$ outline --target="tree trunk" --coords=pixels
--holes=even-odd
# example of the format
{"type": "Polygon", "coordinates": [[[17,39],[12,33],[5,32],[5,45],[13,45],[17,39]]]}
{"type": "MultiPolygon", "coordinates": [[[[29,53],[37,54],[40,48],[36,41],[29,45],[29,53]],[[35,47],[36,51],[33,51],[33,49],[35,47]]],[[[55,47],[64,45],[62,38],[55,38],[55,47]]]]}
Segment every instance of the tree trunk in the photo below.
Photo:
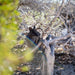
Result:
{"type": "Polygon", "coordinates": [[[49,48],[47,51],[46,49],[46,53],[47,63],[47,75],[53,75],[54,66],[55,56],[50,54],[51,52],[50,53],[51,50],[49,48]]]}
{"type": "Polygon", "coordinates": [[[45,53],[46,59],[43,55],[42,60],[42,69],[41,72],[42,70],[42,75],[53,75],[54,66],[55,56],[50,54],[52,53],[51,52],[50,48],[45,50],[45,53]]]}

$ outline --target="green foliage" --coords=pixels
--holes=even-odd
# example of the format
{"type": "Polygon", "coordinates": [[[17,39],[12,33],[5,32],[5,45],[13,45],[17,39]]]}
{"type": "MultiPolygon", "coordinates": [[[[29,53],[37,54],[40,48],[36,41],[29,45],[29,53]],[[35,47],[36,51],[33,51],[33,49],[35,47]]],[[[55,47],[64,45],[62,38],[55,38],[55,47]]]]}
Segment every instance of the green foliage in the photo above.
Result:
{"type": "MultiPolygon", "coordinates": [[[[29,49],[26,50],[29,50],[22,54],[24,55],[23,58],[22,57],[20,61],[20,57],[16,54],[16,55],[11,53],[11,47],[12,49],[15,44],[16,46],[17,40],[16,42],[17,34],[18,26],[18,22],[20,22],[20,21],[19,17],[18,19],[19,13],[16,9],[16,8],[18,4],[18,0],[0,0],[0,75],[12,75],[13,71],[15,67],[15,65],[19,65],[18,64],[23,62],[27,62],[31,60],[32,60],[32,56],[33,56],[31,52],[30,53],[29,49]],[[24,61],[21,61],[22,59],[24,61]]],[[[26,67],[22,69],[25,70],[23,71],[27,71],[29,69],[26,67]]],[[[22,39],[19,43],[22,45],[24,42],[22,39]]]]}
{"type": "Polygon", "coordinates": [[[19,43],[22,45],[24,42],[24,40],[20,40],[19,43]]]}
{"type": "Polygon", "coordinates": [[[26,48],[28,49],[25,51],[24,59],[27,61],[31,61],[33,58],[33,53],[32,53],[30,48],[26,48]]]}
{"type": "Polygon", "coordinates": [[[28,71],[30,69],[26,66],[24,66],[23,68],[22,66],[22,71],[28,71]]]}
{"type": "Polygon", "coordinates": [[[16,8],[18,1],[19,0],[13,1],[15,0],[0,0],[0,75],[8,75],[12,74],[14,65],[19,62],[17,62],[18,58],[18,57],[13,55],[10,51],[10,50],[16,43],[16,36],[17,32],[16,31],[18,27],[18,21],[17,23],[18,19],[17,16],[19,15],[17,11],[16,12],[16,8]]]}

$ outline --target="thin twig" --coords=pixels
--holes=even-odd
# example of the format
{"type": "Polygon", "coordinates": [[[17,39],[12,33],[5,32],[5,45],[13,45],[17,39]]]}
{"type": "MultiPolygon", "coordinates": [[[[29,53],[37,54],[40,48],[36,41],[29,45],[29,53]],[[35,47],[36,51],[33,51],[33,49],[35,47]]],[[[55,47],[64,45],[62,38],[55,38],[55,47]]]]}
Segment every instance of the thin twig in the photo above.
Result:
{"type": "MultiPolygon", "coordinates": [[[[53,25],[52,24],[60,14],[61,11],[63,7],[64,1],[64,0],[63,1],[59,10],[57,13],[57,14],[50,23],[49,26],[53,25]]],[[[45,30],[45,32],[49,30],[49,28],[48,26],[45,30]]]]}

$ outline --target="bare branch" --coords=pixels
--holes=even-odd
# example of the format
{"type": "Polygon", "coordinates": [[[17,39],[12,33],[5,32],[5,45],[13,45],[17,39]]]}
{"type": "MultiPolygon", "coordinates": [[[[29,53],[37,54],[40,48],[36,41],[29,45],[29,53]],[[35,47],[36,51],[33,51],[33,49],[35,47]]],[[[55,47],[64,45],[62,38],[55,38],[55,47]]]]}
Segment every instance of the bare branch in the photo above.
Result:
{"type": "MultiPolygon", "coordinates": [[[[50,27],[57,18],[58,16],[59,18],[60,13],[64,6],[64,0],[63,0],[59,10],[56,15],[50,23],[49,25],[50,27]]],[[[49,29],[49,28],[48,26],[45,30],[46,33],[49,29]]],[[[43,34],[44,34],[44,33],[43,32],[43,34]]]]}
{"type": "Polygon", "coordinates": [[[65,36],[53,39],[54,40],[50,41],[50,44],[58,41],[61,40],[68,39],[66,38],[71,37],[71,33],[70,33],[65,36]]]}

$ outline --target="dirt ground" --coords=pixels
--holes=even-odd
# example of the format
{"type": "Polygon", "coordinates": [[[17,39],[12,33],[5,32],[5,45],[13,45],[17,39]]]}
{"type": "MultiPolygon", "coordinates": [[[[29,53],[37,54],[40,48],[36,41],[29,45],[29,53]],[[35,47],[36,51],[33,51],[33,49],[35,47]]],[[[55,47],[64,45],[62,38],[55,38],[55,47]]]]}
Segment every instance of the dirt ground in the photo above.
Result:
{"type": "Polygon", "coordinates": [[[75,57],[69,54],[59,53],[61,54],[54,54],[56,55],[55,62],[54,71],[54,75],[75,75],[75,57]]]}
{"type": "MultiPolygon", "coordinates": [[[[54,75],[75,75],[75,56],[70,55],[72,54],[62,53],[55,53],[55,58],[54,71],[54,75]]],[[[41,75],[41,68],[40,70],[41,64],[40,66],[41,62],[41,57],[43,54],[37,52],[36,51],[35,56],[33,60],[34,61],[32,61],[29,63],[27,63],[30,68],[29,72],[25,73],[27,72],[21,72],[17,71],[14,75],[41,75]],[[19,73],[18,74],[18,72],[19,72],[19,73]]]]}
{"type": "MultiPolygon", "coordinates": [[[[75,75],[75,57],[69,54],[65,53],[55,53],[55,60],[54,71],[54,75],[75,75]]],[[[36,54],[34,60],[30,63],[32,63],[31,70],[32,74],[30,75],[41,75],[40,72],[40,64],[37,63],[42,63],[39,61],[41,61],[40,57],[42,56],[40,54],[36,54]],[[37,59],[38,56],[39,59],[37,59]]]]}

